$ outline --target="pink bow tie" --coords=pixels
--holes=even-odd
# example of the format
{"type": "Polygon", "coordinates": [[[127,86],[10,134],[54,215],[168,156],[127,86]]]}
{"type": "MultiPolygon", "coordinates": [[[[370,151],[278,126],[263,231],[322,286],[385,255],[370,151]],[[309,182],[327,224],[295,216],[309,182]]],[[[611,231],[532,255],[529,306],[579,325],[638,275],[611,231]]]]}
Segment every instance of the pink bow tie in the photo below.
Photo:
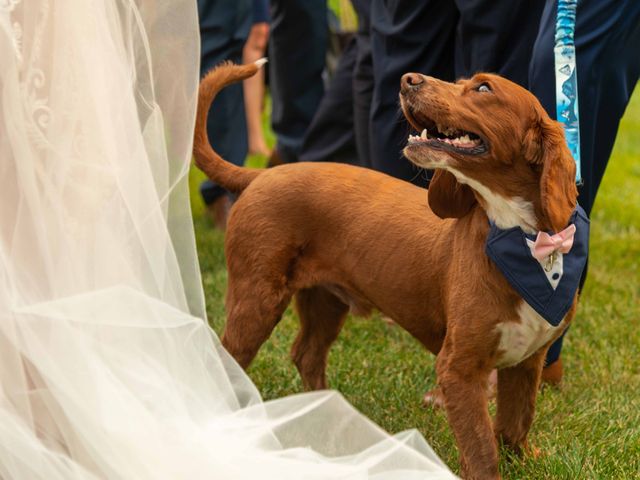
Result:
{"type": "Polygon", "coordinates": [[[564,254],[569,252],[573,244],[576,228],[574,224],[572,224],[568,227],[554,235],[550,235],[545,232],[539,232],[533,246],[533,255],[537,260],[541,261],[548,257],[554,253],[559,252],[564,254]]]}

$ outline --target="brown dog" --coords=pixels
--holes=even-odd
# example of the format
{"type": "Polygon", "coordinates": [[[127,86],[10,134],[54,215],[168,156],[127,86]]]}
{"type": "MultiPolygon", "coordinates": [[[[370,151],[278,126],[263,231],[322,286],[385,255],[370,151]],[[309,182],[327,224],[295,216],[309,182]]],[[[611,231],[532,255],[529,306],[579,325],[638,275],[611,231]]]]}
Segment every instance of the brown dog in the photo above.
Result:
{"type": "Polygon", "coordinates": [[[301,326],[291,354],[307,389],[326,388],[325,369],[328,350],[339,333],[349,310],[362,314],[375,308],[392,318],[437,355],[437,377],[444,396],[447,415],[459,446],[463,477],[477,479],[499,479],[497,438],[517,451],[523,450],[533,418],[536,394],[546,349],[563,331],[575,312],[575,302],[559,327],[550,327],[511,287],[484,251],[490,219],[501,228],[519,226],[526,232],[564,229],[576,204],[575,167],[559,124],[551,120],[531,93],[498,76],[483,74],[451,84],[417,74],[406,74],[402,80],[401,103],[406,117],[422,136],[411,137],[404,155],[420,167],[438,169],[427,197],[427,191],[380,173],[348,165],[302,163],[285,165],[267,170],[249,170],[226,163],[210,147],[205,128],[208,109],[215,94],[224,86],[255,73],[256,65],[224,65],[210,72],[201,83],[194,146],[197,165],[213,180],[240,195],[231,212],[225,241],[229,278],[226,305],[228,317],[222,343],[245,369],[278,322],[294,295],[301,326]],[[498,366],[497,418],[492,429],[485,388],[489,373],[498,366]]]}

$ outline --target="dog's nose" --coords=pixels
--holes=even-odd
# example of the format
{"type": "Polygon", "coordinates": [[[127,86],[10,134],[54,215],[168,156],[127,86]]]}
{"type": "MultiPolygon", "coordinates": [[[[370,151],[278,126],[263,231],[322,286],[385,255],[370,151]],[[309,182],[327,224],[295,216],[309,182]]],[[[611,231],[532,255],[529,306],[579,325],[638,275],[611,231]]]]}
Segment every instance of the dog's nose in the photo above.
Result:
{"type": "Polygon", "coordinates": [[[416,73],[407,73],[402,76],[401,81],[401,92],[404,93],[421,87],[425,80],[423,75],[416,73]]]}

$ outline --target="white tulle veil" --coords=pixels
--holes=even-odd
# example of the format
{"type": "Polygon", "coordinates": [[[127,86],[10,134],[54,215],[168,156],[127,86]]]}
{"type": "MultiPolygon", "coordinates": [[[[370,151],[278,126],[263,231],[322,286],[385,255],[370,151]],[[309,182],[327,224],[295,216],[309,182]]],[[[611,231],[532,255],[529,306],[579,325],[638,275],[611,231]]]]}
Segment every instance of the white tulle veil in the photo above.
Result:
{"type": "Polygon", "coordinates": [[[187,187],[198,75],[199,44],[195,0],[0,0],[0,479],[69,479],[73,478],[152,479],[453,478],[417,432],[406,432],[392,438],[348,405],[338,393],[320,392],[263,403],[253,384],[223,350],[206,321],[187,187]]]}

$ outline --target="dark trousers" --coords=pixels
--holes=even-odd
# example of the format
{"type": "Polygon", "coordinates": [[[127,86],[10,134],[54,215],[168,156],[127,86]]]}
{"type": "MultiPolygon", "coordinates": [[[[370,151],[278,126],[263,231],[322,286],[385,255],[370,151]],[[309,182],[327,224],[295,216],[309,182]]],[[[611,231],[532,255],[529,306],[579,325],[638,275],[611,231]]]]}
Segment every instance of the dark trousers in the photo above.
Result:
{"type": "Polygon", "coordinates": [[[328,159],[334,162],[358,164],[358,154],[356,148],[354,126],[353,92],[352,87],[354,70],[356,61],[357,49],[355,38],[352,38],[341,55],[333,77],[304,136],[303,143],[299,156],[300,161],[324,161],[328,159]]]}
{"type": "MultiPolygon", "coordinates": [[[[201,39],[201,76],[224,60],[230,60],[236,63],[242,63],[242,50],[250,31],[252,16],[252,0],[198,0],[198,8],[201,39]]],[[[243,165],[248,149],[248,142],[243,95],[242,84],[234,84],[221,91],[213,102],[207,124],[207,132],[213,148],[224,158],[237,165],[243,165]]],[[[208,180],[200,186],[201,193],[206,204],[210,204],[226,191],[208,180]]]]}
{"type": "Polygon", "coordinates": [[[370,114],[374,88],[373,77],[373,58],[370,34],[371,5],[369,0],[351,0],[358,15],[358,30],[355,37],[356,41],[356,61],[354,69],[352,86],[353,90],[354,128],[355,138],[360,165],[372,168],[370,134],[370,114]]]}
{"type": "Polygon", "coordinates": [[[353,2],[358,17],[359,28],[354,40],[350,43],[305,137],[301,159],[315,161],[344,161],[374,168],[399,178],[425,185],[425,180],[401,153],[410,129],[398,109],[399,79],[406,72],[415,71],[451,81],[460,76],[469,76],[478,71],[495,71],[527,87],[527,68],[538,29],[538,21],[545,0],[511,2],[497,9],[492,1],[449,0],[409,1],[357,0],[353,2]],[[496,30],[494,25],[502,25],[502,29],[496,30]]]}
{"type": "Polygon", "coordinates": [[[353,4],[358,16],[358,30],[345,48],[340,59],[333,77],[305,134],[302,148],[299,158],[303,161],[331,161],[371,167],[369,151],[369,123],[370,109],[373,87],[373,78],[371,48],[369,30],[370,0],[354,0],[353,4]]]}
{"type": "Polygon", "coordinates": [[[425,185],[425,180],[420,178],[418,170],[401,153],[410,130],[399,109],[398,99],[401,75],[412,70],[450,81],[454,79],[455,31],[458,13],[452,0],[432,0],[421,2],[406,0],[387,1],[373,0],[371,6],[371,26],[370,30],[373,68],[373,86],[369,134],[371,162],[373,168],[401,179],[425,185]]]}
{"type": "MultiPolygon", "coordinates": [[[[580,142],[583,184],[580,188],[579,203],[589,215],[614,144],[619,124],[640,74],[640,3],[636,0],[580,0],[577,7],[575,37],[580,123],[580,142]]],[[[555,77],[553,49],[557,1],[547,0],[529,71],[530,89],[537,97],[552,118],[556,119],[555,77]]]]}
{"type": "Polygon", "coordinates": [[[283,160],[288,163],[297,160],[302,148],[304,137],[323,96],[324,90],[322,75],[324,68],[328,37],[327,8],[326,0],[271,0],[271,9],[272,20],[269,47],[269,70],[272,101],[272,127],[277,137],[277,148],[283,160]]]}
{"type": "MultiPolygon", "coordinates": [[[[583,185],[579,187],[579,202],[589,216],[614,144],[619,124],[640,74],[640,2],[632,0],[579,0],[577,9],[575,35],[580,124],[580,142],[583,185]]],[[[556,118],[555,77],[553,50],[557,1],[548,0],[544,9],[529,71],[530,90],[534,93],[552,118],[556,118]]],[[[547,365],[559,359],[564,335],[550,347],[547,357],[547,365]]]]}

